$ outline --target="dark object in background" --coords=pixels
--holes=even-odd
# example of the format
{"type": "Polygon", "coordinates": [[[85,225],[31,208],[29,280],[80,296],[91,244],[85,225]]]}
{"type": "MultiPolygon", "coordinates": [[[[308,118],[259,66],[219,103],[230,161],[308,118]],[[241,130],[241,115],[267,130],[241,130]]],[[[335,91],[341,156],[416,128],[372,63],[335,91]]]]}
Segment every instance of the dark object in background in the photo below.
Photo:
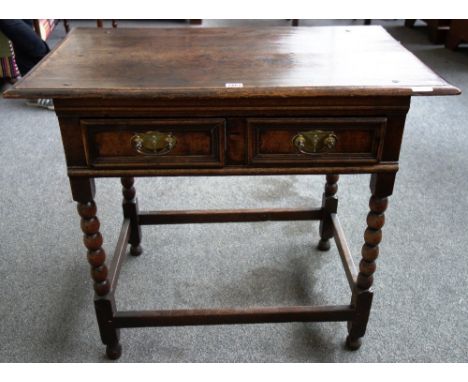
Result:
{"type": "Polygon", "coordinates": [[[445,44],[446,48],[453,50],[457,48],[460,43],[464,42],[468,43],[468,20],[456,19],[458,20],[452,20],[451,26],[449,31],[447,37],[445,44]]]}
{"type": "MultiPolygon", "coordinates": [[[[291,25],[294,26],[299,26],[299,19],[291,19],[291,25]]],[[[364,20],[363,24],[366,25],[371,25],[372,21],[372,19],[364,19],[364,20]]]]}
{"type": "MultiPolygon", "coordinates": [[[[447,35],[449,31],[452,20],[444,19],[425,19],[421,21],[424,21],[427,25],[429,35],[429,39],[432,43],[437,44],[442,44],[446,41],[447,35]]],[[[405,19],[405,26],[410,28],[414,27],[417,20],[415,19],[405,19]]]]}
{"type": "MultiPolygon", "coordinates": [[[[70,30],[70,23],[68,19],[63,19],[63,24],[66,32],[67,34],[70,30]]],[[[99,28],[103,28],[104,26],[104,20],[102,19],[97,19],[96,22],[97,27],[99,28]]],[[[113,19],[111,20],[111,24],[113,28],[117,28],[117,20],[113,19]]]]}
{"type": "Polygon", "coordinates": [[[33,28],[33,20],[5,19],[0,21],[0,31],[12,42],[15,55],[16,62],[21,74],[23,76],[31,70],[50,50],[46,42],[41,39],[36,33],[33,28]]]}

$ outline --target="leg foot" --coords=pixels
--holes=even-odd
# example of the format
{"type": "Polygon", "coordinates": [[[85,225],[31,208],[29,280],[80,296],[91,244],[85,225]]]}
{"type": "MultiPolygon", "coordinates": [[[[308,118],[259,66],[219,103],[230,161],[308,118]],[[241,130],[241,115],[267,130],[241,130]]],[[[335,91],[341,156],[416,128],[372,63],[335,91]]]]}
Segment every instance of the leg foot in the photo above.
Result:
{"type": "Polygon", "coordinates": [[[361,338],[351,339],[352,338],[348,335],[346,339],[346,348],[353,351],[357,350],[361,347],[362,343],[362,339],[361,338]]]}
{"type": "Polygon", "coordinates": [[[77,206],[78,212],[81,218],[81,229],[84,234],[83,238],[84,244],[87,249],[87,257],[88,261],[91,266],[91,276],[94,282],[94,287],[95,293],[94,303],[99,329],[101,339],[103,343],[107,345],[107,354],[110,359],[117,359],[121,354],[121,348],[119,342],[119,329],[114,326],[113,320],[116,310],[113,293],[110,293],[111,283],[108,277],[108,269],[106,265],[106,251],[102,248],[103,238],[99,230],[100,224],[98,217],[96,216],[97,208],[93,199],[95,195],[94,180],[87,178],[70,178],[73,197],[77,202],[77,206]]]}
{"type": "Polygon", "coordinates": [[[108,358],[112,360],[116,360],[119,359],[122,353],[122,348],[121,344],[117,342],[116,344],[106,346],[106,354],[108,358]]]}
{"type": "Polygon", "coordinates": [[[135,256],[140,256],[143,252],[142,246],[140,245],[131,245],[130,249],[130,253],[131,255],[137,257],[135,256]]]}
{"type": "Polygon", "coordinates": [[[455,36],[454,36],[449,33],[446,40],[445,45],[446,48],[451,50],[455,50],[461,42],[461,40],[455,36]]]}
{"type": "Polygon", "coordinates": [[[373,275],[376,269],[376,265],[375,261],[379,254],[379,245],[382,239],[382,228],[386,219],[384,213],[388,204],[388,198],[392,193],[395,177],[395,173],[385,173],[371,175],[371,182],[370,186],[372,193],[369,203],[370,212],[367,217],[367,227],[364,234],[364,244],[361,251],[361,260],[359,264],[359,271],[352,295],[351,305],[355,307],[355,313],[353,319],[348,322],[348,334],[347,345],[352,351],[360,347],[360,340],[365,334],[372,304],[373,294],[372,287],[374,278],[373,275]]]}
{"type": "Polygon", "coordinates": [[[319,244],[318,242],[317,248],[321,251],[327,251],[329,250],[331,246],[330,245],[330,240],[326,239],[320,239],[319,244]]]}

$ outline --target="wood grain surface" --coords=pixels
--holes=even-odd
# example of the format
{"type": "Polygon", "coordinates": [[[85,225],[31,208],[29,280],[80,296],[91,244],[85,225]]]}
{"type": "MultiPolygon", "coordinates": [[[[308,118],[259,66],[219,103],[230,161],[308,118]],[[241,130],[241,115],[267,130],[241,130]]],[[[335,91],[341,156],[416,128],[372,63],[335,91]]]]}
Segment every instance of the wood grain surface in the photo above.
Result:
{"type": "Polygon", "coordinates": [[[75,29],[33,70],[3,96],[12,98],[33,97],[69,98],[148,97],[256,97],[382,95],[442,95],[459,94],[459,90],[434,73],[379,26],[345,26],[338,27],[215,28],[95,29],[75,29]]]}

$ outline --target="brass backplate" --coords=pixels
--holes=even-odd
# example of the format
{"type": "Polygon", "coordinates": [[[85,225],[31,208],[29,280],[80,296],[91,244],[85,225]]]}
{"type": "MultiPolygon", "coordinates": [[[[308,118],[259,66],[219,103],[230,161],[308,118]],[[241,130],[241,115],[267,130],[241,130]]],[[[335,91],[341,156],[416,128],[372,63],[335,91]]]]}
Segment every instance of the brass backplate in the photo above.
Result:
{"type": "Polygon", "coordinates": [[[301,153],[308,154],[314,154],[319,153],[330,152],[334,151],[337,140],[337,137],[333,131],[312,130],[305,132],[300,132],[295,136],[293,137],[292,141],[294,145],[301,153]]]}
{"type": "Polygon", "coordinates": [[[175,146],[177,141],[175,137],[170,133],[164,133],[157,131],[146,131],[148,132],[137,133],[131,138],[131,142],[132,146],[138,153],[146,155],[163,155],[169,153],[175,146]]]}

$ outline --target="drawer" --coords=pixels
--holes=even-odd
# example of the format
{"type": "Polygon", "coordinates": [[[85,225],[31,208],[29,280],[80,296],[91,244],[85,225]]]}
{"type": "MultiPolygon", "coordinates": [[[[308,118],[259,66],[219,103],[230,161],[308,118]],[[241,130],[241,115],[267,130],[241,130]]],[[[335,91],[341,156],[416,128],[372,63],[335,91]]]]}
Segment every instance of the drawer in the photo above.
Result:
{"type": "Polygon", "coordinates": [[[333,118],[285,118],[265,119],[261,118],[248,119],[247,123],[249,134],[249,160],[250,164],[275,165],[307,165],[332,163],[375,163],[380,160],[383,144],[383,140],[387,118],[371,118],[335,117],[333,118]]]}
{"type": "Polygon", "coordinates": [[[82,133],[88,165],[98,167],[152,167],[156,168],[203,167],[220,167],[224,165],[225,139],[225,119],[219,119],[160,119],[156,120],[138,119],[81,119],[82,133]]]}

